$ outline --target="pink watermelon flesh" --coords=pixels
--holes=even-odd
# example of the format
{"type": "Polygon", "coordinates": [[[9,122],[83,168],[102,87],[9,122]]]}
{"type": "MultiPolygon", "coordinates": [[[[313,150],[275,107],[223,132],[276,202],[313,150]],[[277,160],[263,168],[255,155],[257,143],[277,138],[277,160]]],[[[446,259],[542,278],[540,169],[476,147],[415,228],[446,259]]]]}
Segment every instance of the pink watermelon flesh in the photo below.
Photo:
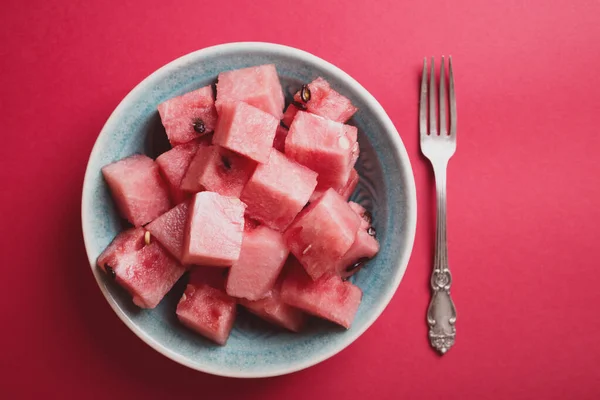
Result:
{"type": "Polygon", "coordinates": [[[371,226],[371,224],[367,216],[367,210],[361,205],[355,202],[350,201],[348,204],[353,211],[361,218],[361,224],[359,229],[366,230],[371,226]]]}
{"type": "Polygon", "coordinates": [[[179,261],[182,257],[185,228],[187,223],[189,206],[188,201],[178,205],[157,218],[145,227],[151,234],[153,239],[158,240],[169,253],[179,261]]]}
{"type": "Polygon", "coordinates": [[[157,107],[164,127],[170,143],[174,147],[188,142],[213,131],[217,122],[217,115],[213,97],[212,87],[210,85],[202,88],[168,100],[162,103],[157,107]],[[199,132],[193,128],[200,120],[204,127],[204,132],[199,132]]]}
{"type": "Polygon", "coordinates": [[[369,235],[368,231],[371,226],[370,217],[366,215],[366,209],[359,204],[352,202],[347,203],[361,219],[361,224],[355,241],[349,250],[342,258],[338,266],[339,275],[343,278],[347,278],[351,276],[359,270],[363,266],[365,261],[375,256],[379,250],[379,244],[374,236],[369,235]]]}
{"type": "Polygon", "coordinates": [[[310,90],[310,100],[304,104],[301,98],[301,91],[297,92],[294,97],[294,101],[303,103],[309,112],[337,122],[345,123],[358,109],[352,105],[349,99],[332,89],[329,84],[325,79],[319,77],[307,85],[310,90]]]}
{"type": "Polygon", "coordinates": [[[316,280],[312,280],[301,267],[296,265],[289,269],[283,282],[281,290],[281,298],[286,303],[308,313],[334,322],[348,329],[351,325],[362,298],[362,292],[360,288],[347,281],[343,281],[337,274],[327,274],[316,280]]]}
{"type": "Polygon", "coordinates": [[[252,300],[262,299],[273,287],[289,253],[280,233],[265,226],[260,226],[244,233],[240,255],[238,260],[232,264],[228,274],[226,290],[230,296],[252,300]]]}
{"type": "Polygon", "coordinates": [[[311,277],[315,280],[328,273],[336,272],[339,262],[354,243],[361,221],[360,217],[355,213],[341,196],[332,189],[329,189],[315,202],[306,207],[284,233],[284,239],[291,252],[299,261],[311,277]]]}
{"type": "Polygon", "coordinates": [[[206,147],[201,147],[197,152],[191,163],[181,184],[181,189],[187,192],[193,193],[206,190],[218,193],[225,196],[239,197],[245,185],[256,168],[256,163],[253,161],[219,146],[213,145],[206,147]]]}
{"type": "Polygon", "coordinates": [[[339,192],[342,197],[346,200],[348,200],[357,187],[359,180],[359,176],[357,171],[353,168],[350,174],[350,176],[348,180],[344,186],[339,192]]]}
{"type": "Polygon", "coordinates": [[[236,312],[236,301],[221,290],[219,290],[206,284],[188,284],[185,291],[178,304],[176,312],[179,319],[184,325],[218,344],[223,345],[226,343],[235,320],[236,312]]]}
{"type": "Polygon", "coordinates": [[[213,192],[200,192],[195,195],[189,210],[188,224],[184,238],[183,254],[182,259],[184,263],[191,264],[213,266],[229,266],[239,258],[244,230],[244,217],[245,205],[237,198],[223,196],[213,192]]]}
{"type": "Polygon", "coordinates": [[[102,168],[103,175],[110,189],[120,214],[135,226],[143,226],[168,210],[171,206],[167,186],[160,174],[158,165],[150,158],[144,155],[134,155],[108,165],[102,168]]]}
{"type": "Polygon", "coordinates": [[[367,260],[372,258],[379,252],[379,245],[378,241],[364,230],[359,230],[355,241],[338,265],[338,272],[342,278],[346,278],[350,277],[360,269],[367,260]],[[360,265],[356,266],[357,262],[360,265]]]}
{"type": "Polygon", "coordinates": [[[220,73],[218,77],[216,106],[220,115],[222,105],[227,102],[234,101],[242,101],[250,105],[258,108],[272,115],[278,120],[282,118],[284,103],[284,96],[276,69],[273,64],[264,65],[230,71],[220,73]]]}
{"type": "Polygon", "coordinates": [[[283,153],[285,148],[285,140],[288,133],[288,129],[280,125],[277,128],[275,137],[273,143],[273,148],[283,153]]]}
{"type": "MultiPolygon", "coordinates": [[[[344,200],[348,200],[357,187],[359,180],[359,176],[355,168],[351,170],[350,176],[345,185],[340,189],[336,191],[341,195],[344,200]]],[[[316,189],[312,194],[310,200],[311,203],[315,201],[319,198],[324,194],[325,190],[320,190],[316,189]]]]}
{"type": "Polygon", "coordinates": [[[141,228],[131,228],[118,234],[102,253],[100,255],[97,260],[98,266],[106,273],[106,265],[112,266],[117,264],[120,257],[132,253],[134,253],[143,248],[145,244],[144,239],[145,229],[140,227],[141,228]]]}
{"type": "Polygon", "coordinates": [[[132,295],[134,303],[142,308],[154,308],[185,272],[185,268],[168,254],[157,242],[153,242],[148,245],[143,245],[143,238],[145,231],[141,228],[127,230],[119,234],[98,259],[99,266],[120,285],[132,295]]]}
{"type": "Polygon", "coordinates": [[[325,190],[331,187],[338,190],[344,187],[348,180],[359,153],[356,137],[356,128],[347,126],[300,110],[291,126],[285,142],[285,154],[292,159],[318,173],[318,190],[325,190]]]}
{"type": "Polygon", "coordinates": [[[265,163],[267,160],[272,147],[277,128],[280,121],[270,114],[257,108],[242,102],[228,102],[222,104],[220,110],[218,123],[213,138],[213,143],[243,155],[257,162],[265,163]]]}
{"type": "Polygon", "coordinates": [[[275,230],[282,231],[288,226],[302,209],[309,199],[317,183],[317,174],[309,169],[289,159],[280,152],[272,150],[267,164],[259,164],[254,173],[246,185],[241,195],[240,199],[246,203],[248,215],[275,230]]]}
{"type": "Polygon", "coordinates": [[[178,204],[192,197],[180,188],[183,178],[201,143],[197,140],[176,147],[160,155],[155,161],[159,166],[163,177],[169,188],[171,199],[174,204],[178,204]]]}
{"type": "Polygon", "coordinates": [[[306,320],[306,316],[302,311],[283,302],[281,298],[281,282],[278,282],[267,294],[265,297],[259,300],[252,301],[244,299],[239,300],[240,304],[254,314],[265,320],[294,332],[299,332],[302,328],[306,320]]]}
{"type": "Polygon", "coordinates": [[[282,119],[282,123],[289,128],[291,125],[297,113],[300,109],[295,105],[293,104],[289,104],[285,111],[282,119]]]}

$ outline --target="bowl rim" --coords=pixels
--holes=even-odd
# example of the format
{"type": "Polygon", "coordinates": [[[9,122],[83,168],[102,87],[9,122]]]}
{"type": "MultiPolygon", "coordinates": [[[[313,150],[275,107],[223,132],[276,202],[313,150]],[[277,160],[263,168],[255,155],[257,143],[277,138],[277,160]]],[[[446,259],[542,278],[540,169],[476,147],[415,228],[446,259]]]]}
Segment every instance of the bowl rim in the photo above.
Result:
{"type": "Polygon", "coordinates": [[[97,284],[108,303],[119,318],[135,335],[152,348],[171,360],[195,370],[215,375],[239,378],[255,378],[279,376],[302,370],[317,364],[335,355],[350,345],[372,325],[388,305],[397,290],[406,270],[413,248],[416,230],[417,205],[414,175],[408,154],[401,138],[393,123],[379,102],[364,87],[348,74],[338,67],[306,51],[284,45],[265,42],[232,42],[207,47],[184,55],[164,65],[145,78],[130,91],[113,111],[100,132],[90,154],[84,178],[82,193],[82,229],[86,253],[97,284]],[[316,354],[311,358],[299,363],[290,363],[287,367],[268,372],[254,371],[221,371],[218,366],[200,365],[175,353],[155,340],[148,334],[134,324],[109,295],[108,291],[102,284],[96,269],[96,259],[91,257],[91,234],[87,229],[89,212],[88,207],[94,172],[89,164],[101,150],[99,139],[106,131],[110,131],[122,109],[135,100],[147,82],[199,58],[224,54],[238,51],[252,52],[257,51],[277,53],[314,64],[335,76],[365,99],[373,108],[374,113],[384,126],[384,130],[393,144],[395,155],[403,165],[402,172],[407,183],[405,190],[407,197],[407,238],[404,251],[397,261],[395,274],[392,281],[392,288],[387,296],[374,306],[374,310],[362,327],[345,337],[325,352],[316,354]]]}

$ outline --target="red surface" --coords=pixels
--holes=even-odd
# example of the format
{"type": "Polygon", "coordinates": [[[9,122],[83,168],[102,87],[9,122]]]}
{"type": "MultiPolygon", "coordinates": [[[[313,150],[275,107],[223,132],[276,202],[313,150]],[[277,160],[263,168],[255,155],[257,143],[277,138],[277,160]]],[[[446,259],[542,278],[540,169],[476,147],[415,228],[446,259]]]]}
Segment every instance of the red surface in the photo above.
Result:
{"type": "Polygon", "coordinates": [[[73,2],[4,0],[0,20],[1,188],[0,314],[1,318],[0,398],[76,396],[83,398],[176,398],[308,399],[597,399],[600,395],[600,339],[597,239],[600,210],[599,160],[600,60],[600,4],[596,1],[543,0],[443,1],[282,1],[246,2],[154,1],[73,2]],[[129,90],[152,71],[183,54],[209,45],[240,40],[272,41],[305,49],[338,65],[357,79],[381,102],[400,131],[413,164],[420,201],[415,249],[402,285],[383,315],[361,338],[337,356],[313,368],[284,377],[258,380],[236,380],[209,376],[180,366],[147,347],[119,321],[100,293],[87,264],[80,229],[80,197],[86,160],[96,137],[112,110],[129,90]],[[454,294],[459,313],[457,346],[441,359],[428,348],[424,315],[429,296],[427,282],[432,260],[433,191],[431,170],[419,152],[417,129],[418,80],[423,55],[454,55],[458,101],[459,149],[449,168],[449,252],[455,280],[454,294]]]}

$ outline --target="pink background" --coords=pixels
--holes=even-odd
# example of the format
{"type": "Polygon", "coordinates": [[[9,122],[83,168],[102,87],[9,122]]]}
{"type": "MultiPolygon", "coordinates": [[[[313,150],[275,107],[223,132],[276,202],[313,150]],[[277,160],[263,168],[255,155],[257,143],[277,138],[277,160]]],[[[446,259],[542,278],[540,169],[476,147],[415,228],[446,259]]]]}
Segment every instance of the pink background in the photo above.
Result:
{"type": "Polygon", "coordinates": [[[599,1],[474,1],[331,1],[160,1],[122,0],[109,2],[4,0],[0,17],[1,190],[0,313],[0,397],[160,398],[325,399],[600,399],[599,247],[600,151],[600,5],[599,1]],[[121,323],[100,294],[87,263],[80,229],[80,200],[85,165],[94,142],[107,117],[128,91],[155,69],[184,54],[211,45],[234,41],[269,41],[301,48],[336,64],[362,83],[384,106],[400,132],[413,164],[418,192],[419,212],[415,246],[404,281],[386,311],[360,339],[335,357],[315,367],[288,376],[258,380],[236,380],[209,376],[178,365],[147,347],[121,323]],[[430,350],[426,336],[425,311],[429,297],[427,282],[432,263],[433,185],[431,169],[419,152],[417,128],[418,80],[423,56],[454,55],[458,104],[458,150],[449,167],[449,252],[455,280],[454,295],[459,312],[457,346],[441,359],[430,350]]]}

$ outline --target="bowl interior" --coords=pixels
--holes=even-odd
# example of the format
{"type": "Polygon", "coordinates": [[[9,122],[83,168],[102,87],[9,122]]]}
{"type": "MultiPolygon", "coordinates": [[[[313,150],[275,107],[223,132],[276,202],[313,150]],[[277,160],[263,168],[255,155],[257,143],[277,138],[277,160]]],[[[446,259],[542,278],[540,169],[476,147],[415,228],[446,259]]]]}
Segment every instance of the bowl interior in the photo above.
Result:
{"type": "Polygon", "coordinates": [[[360,175],[359,186],[351,198],[370,210],[381,246],[381,252],[351,279],[365,293],[351,330],[347,330],[313,318],[305,332],[294,334],[275,328],[241,310],[226,347],[217,346],[181,326],[175,315],[176,305],[186,285],[183,278],[155,310],[141,310],[134,306],[129,295],[93,266],[93,272],[110,304],[128,326],[146,342],[170,358],[196,369],[220,375],[249,377],[277,375],[305,368],[334,354],[348,345],[372,323],[388,303],[404,272],[413,243],[416,208],[412,171],[403,146],[393,126],[377,102],[359,85],[339,69],[307,53],[281,46],[260,44],[235,44],[205,49],[181,58],[157,71],[134,89],[114,112],[99,137],[90,158],[85,182],[82,208],[83,228],[88,255],[92,265],[100,253],[121,229],[121,222],[100,172],[101,166],[135,153],[144,153],[155,156],[169,147],[156,108],[161,101],[215,82],[220,71],[268,63],[275,63],[288,100],[301,85],[319,76],[326,78],[336,90],[349,97],[360,110],[350,122],[358,127],[361,153],[356,167],[360,175]]]}

